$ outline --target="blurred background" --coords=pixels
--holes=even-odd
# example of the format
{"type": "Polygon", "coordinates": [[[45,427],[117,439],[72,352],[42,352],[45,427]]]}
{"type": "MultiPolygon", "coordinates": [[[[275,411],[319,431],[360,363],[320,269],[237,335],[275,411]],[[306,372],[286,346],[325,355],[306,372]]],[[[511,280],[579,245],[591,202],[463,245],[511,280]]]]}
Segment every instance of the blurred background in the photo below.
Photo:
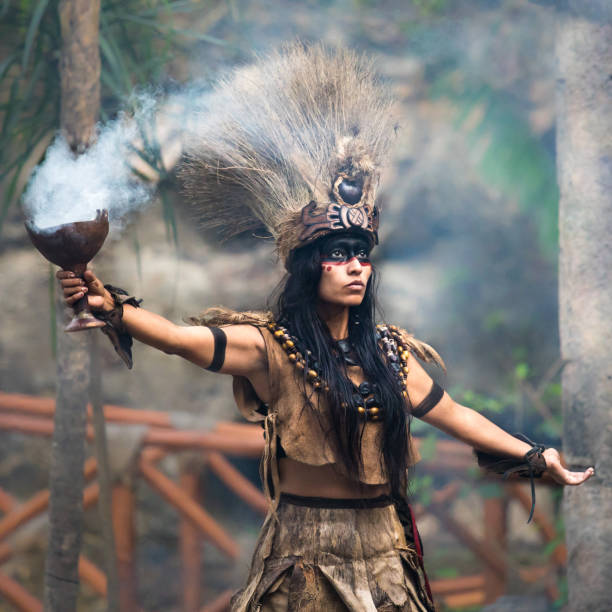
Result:
{"type": "MultiPolygon", "coordinates": [[[[552,8],[524,0],[269,0],[256,2],[248,0],[103,1],[100,20],[102,122],[130,111],[135,90],[163,95],[192,82],[207,85],[229,68],[294,38],[350,47],[371,54],[398,96],[400,128],[393,158],[383,180],[381,238],[375,261],[381,272],[382,319],[404,326],[437,349],[446,361],[448,373],[432,372],[457,400],[480,411],[509,431],[521,431],[537,440],[559,447],[561,428],[557,286],[557,189],[555,171],[555,14],[552,8]]],[[[58,68],[60,37],[56,2],[23,1],[3,3],[0,41],[0,233],[0,392],[53,398],[56,385],[54,269],[34,250],[24,230],[19,198],[33,168],[40,162],[59,125],[60,86],[58,68]]],[[[413,422],[413,432],[421,438],[421,456],[411,484],[414,503],[424,509],[419,521],[430,579],[438,580],[440,610],[477,610],[501,596],[516,603],[505,609],[550,610],[564,607],[565,583],[558,558],[563,532],[557,489],[540,487],[537,507],[549,516],[549,532],[527,522],[525,507],[501,485],[480,479],[474,467],[430,468],[444,436],[422,422],[413,422]],[[503,523],[503,571],[469,540],[487,543],[503,523]],[[475,576],[469,585],[445,595],[444,580],[475,576]],[[447,514],[424,511],[443,499],[447,514]]],[[[218,303],[237,309],[261,307],[282,276],[269,241],[246,235],[223,245],[214,234],[201,232],[179,190],[173,163],[164,162],[163,146],[149,141],[134,168],[157,187],[151,205],[130,217],[123,232],[106,243],[92,265],[100,278],[144,299],[144,306],[176,322],[218,303]]],[[[188,430],[212,429],[217,421],[239,421],[232,397],[231,381],[139,344],[134,347],[135,368],[128,372],[105,340],[101,340],[104,403],[171,413],[176,427],[188,430]]],[[[134,595],[143,610],[185,610],[179,512],[118,460],[115,475],[129,484],[135,496],[134,595]]],[[[230,491],[198,451],[171,453],[157,467],[175,482],[188,465],[197,465],[197,499],[240,545],[240,557],[233,561],[206,540],[198,569],[201,607],[242,584],[262,516],[230,491]]],[[[50,439],[5,428],[0,431],[0,488],[21,502],[48,486],[50,439]]],[[[0,569],[40,599],[45,549],[44,514],[10,534],[13,553],[0,569]]],[[[142,426],[109,425],[110,455],[130,456],[142,436],[142,426]]],[[[102,545],[97,511],[86,511],[85,553],[102,567],[102,545]]],[[[78,609],[105,610],[100,594],[84,580],[78,609]]],[[[258,483],[256,458],[227,458],[254,483],[258,483]]],[[[0,594],[0,611],[14,608],[0,594]]]]}

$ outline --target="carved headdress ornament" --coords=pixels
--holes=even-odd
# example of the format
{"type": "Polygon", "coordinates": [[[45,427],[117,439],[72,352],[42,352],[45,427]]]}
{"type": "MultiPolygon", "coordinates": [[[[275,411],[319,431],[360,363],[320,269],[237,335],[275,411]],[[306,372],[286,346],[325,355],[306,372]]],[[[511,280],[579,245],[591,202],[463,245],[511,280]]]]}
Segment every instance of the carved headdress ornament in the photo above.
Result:
{"type": "Polygon", "coordinates": [[[379,214],[376,199],[381,167],[385,162],[396,127],[392,117],[393,99],[374,71],[370,60],[347,50],[330,50],[322,45],[307,46],[292,44],[250,65],[239,67],[218,83],[206,100],[206,109],[190,144],[180,173],[185,191],[201,213],[205,227],[217,229],[223,236],[230,237],[246,230],[259,231],[263,225],[275,239],[279,256],[286,265],[291,251],[333,231],[356,231],[366,233],[376,245],[379,214]]]}

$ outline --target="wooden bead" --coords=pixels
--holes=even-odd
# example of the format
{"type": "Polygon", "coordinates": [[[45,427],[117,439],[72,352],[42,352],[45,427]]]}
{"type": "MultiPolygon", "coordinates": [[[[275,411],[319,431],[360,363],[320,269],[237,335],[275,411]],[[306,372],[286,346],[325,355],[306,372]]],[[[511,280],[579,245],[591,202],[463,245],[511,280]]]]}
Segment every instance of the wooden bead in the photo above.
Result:
{"type": "Polygon", "coordinates": [[[282,337],[284,334],[285,333],[281,330],[279,329],[275,331],[274,334],[275,337],[278,338],[282,337]]]}
{"type": "Polygon", "coordinates": [[[316,371],[311,369],[311,370],[308,371],[308,376],[310,379],[314,379],[317,378],[318,375],[316,371]]]}
{"type": "Polygon", "coordinates": [[[290,361],[292,361],[294,364],[297,360],[297,356],[294,354],[289,354],[288,356],[290,361]]]}
{"type": "Polygon", "coordinates": [[[366,411],[364,407],[363,406],[359,406],[358,405],[357,410],[360,414],[364,414],[366,411]]]}
{"type": "Polygon", "coordinates": [[[297,361],[296,363],[296,367],[301,370],[304,369],[305,365],[303,361],[297,361]]]}
{"type": "Polygon", "coordinates": [[[290,348],[293,348],[295,345],[293,341],[289,339],[290,340],[287,340],[285,344],[290,348]]]}
{"type": "Polygon", "coordinates": [[[375,406],[375,407],[370,408],[369,411],[371,415],[377,415],[379,412],[379,408],[375,406]]]}

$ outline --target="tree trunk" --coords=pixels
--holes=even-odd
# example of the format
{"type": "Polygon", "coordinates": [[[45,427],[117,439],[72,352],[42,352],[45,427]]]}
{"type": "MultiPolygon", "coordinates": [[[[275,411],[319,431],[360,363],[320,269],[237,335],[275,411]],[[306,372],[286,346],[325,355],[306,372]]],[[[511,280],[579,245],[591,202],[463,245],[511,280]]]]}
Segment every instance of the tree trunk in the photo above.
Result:
{"type": "MultiPolygon", "coordinates": [[[[82,520],[83,468],[85,449],[86,407],[88,397],[90,357],[89,344],[89,332],[63,333],[65,322],[63,299],[59,298],[58,314],[58,358],[57,399],[50,474],[49,541],[45,570],[44,605],[47,612],[71,612],[76,610],[78,591],[78,558],[81,548],[82,520]]],[[[59,10],[63,44],[60,64],[62,97],[61,104],[61,129],[74,152],[85,150],[93,135],[99,107],[99,90],[100,62],[98,46],[99,0],[61,0],[59,10]]]]}
{"type": "Polygon", "coordinates": [[[85,150],[92,140],[99,111],[100,99],[99,13],[100,9],[100,0],[60,0],[59,11],[62,39],[62,49],[60,61],[61,87],[61,108],[60,119],[62,132],[73,151],[78,152],[85,150]]]}
{"type": "MultiPolygon", "coordinates": [[[[581,469],[594,465],[597,475],[581,487],[565,489],[564,510],[568,556],[569,609],[576,612],[610,610],[612,574],[612,432],[612,286],[611,282],[612,256],[612,25],[605,21],[589,21],[591,14],[579,15],[579,4],[570,2],[567,10],[559,12],[557,36],[558,84],[557,102],[558,110],[557,130],[558,174],[560,189],[560,259],[559,272],[561,353],[568,362],[562,376],[564,427],[564,453],[568,463],[581,469]]],[[[583,1],[584,11],[594,9],[596,4],[583,1]]]]}

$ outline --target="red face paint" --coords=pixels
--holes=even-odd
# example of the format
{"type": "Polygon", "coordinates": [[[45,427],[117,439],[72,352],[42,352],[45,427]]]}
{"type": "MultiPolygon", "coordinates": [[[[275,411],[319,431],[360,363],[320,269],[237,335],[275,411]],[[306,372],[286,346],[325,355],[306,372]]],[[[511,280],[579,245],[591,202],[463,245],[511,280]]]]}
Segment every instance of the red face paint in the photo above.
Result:
{"type": "Polygon", "coordinates": [[[356,257],[352,257],[349,261],[323,261],[321,265],[327,266],[327,271],[331,271],[331,266],[342,266],[346,265],[355,259],[357,259],[362,267],[372,267],[370,262],[359,261],[356,257]]]}

